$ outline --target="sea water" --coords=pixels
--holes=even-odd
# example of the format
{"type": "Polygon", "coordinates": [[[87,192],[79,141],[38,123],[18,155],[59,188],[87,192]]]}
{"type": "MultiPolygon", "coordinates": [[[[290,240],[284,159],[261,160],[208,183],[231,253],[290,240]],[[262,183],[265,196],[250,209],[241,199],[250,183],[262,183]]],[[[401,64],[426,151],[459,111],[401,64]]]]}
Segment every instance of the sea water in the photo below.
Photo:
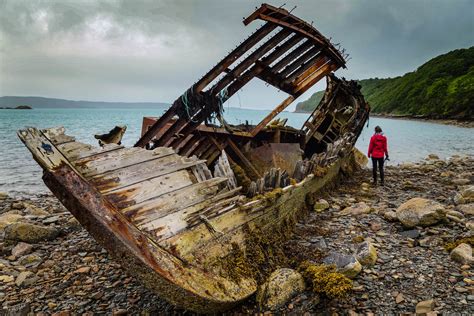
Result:
{"type": "MultiPolygon", "coordinates": [[[[122,142],[124,146],[132,146],[140,136],[142,120],[143,116],[160,116],[167,108],[159,106],[155,109],[142,109],[138,108],[122,109],[87,109],[83,108],[67,109],[0,110],[0,192],[6,192],[13,195],[27,195],[48,192],[41,179],[42,171],[29,152],[16,135],[17,130],[30,126],[41,128],[64,126],[68,135],[75,136],[78,141],[96,145],[94,134],[106,133],[116,125],[127,125],[127,130],[122,142]]],[[[400,163],[421,160],[431,153],[435,153],[443,158],[458,154],[474,155],[474,129],[409,120],[377,118],[370,118],[358,140],[356,146],[365,153],[375,125],[380,125],[388,139],[390,159],[389,164],[395,165],[400,163]]],[[[226,108],[225,113],[226,120],[233,125],[243,123],[256,124],[268,114],[269,110],[255,110],[239,108],[226,108]]],[[[284,112],[278,117],[288,118],[288,125],[300,128],[307,118],[309,114],[284,112]]]]}

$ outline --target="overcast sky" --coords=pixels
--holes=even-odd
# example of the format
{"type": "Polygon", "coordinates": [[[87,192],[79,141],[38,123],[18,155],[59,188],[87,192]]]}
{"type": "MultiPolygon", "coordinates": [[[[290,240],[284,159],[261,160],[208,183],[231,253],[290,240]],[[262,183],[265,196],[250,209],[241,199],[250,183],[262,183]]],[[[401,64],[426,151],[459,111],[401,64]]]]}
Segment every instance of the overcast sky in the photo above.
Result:
{"type": "MultiPolygon", "coordinates": [[[[256,21],[245,27],[242,23],[242,18],[249,15],[262,2],[237,0],[233,1],[221,0],[179,1],[173,0],[85,1],[42,1],[0,0],[0,95],[42,96],[82,100],[171,102],[262,23],[256,21]]],[[[474,0],[319,0],[297,1],[271,1],[276,7],[286,3],[285,8],[290,11],[297,4],[294,14],[310,22],[326,36],[341,44],[351,56],[347,70],[337,70],[337,75],[353,79],[395,76],[411,71],[434,56],[456,49],[474,46],[474,0]]],[[[275,89],[257,82],[230,100],[232,106],[259,108],[271,108],[285,97],[283,93],[275,93],[275,89]]],[[[323,86],[319,84],[300,98],[303,99],[323,86]]]]}

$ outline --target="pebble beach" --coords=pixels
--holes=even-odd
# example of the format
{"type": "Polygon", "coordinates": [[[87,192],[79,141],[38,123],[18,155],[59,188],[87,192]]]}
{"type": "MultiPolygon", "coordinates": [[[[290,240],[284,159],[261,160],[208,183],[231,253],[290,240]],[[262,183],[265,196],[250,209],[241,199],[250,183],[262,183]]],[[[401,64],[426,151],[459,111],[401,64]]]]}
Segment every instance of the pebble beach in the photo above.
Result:
{"type": "MultiPolygon", "coordinates": [[[[350,315],[395,314],[415,313],[420,307],[432,313],[474,313],[474,264],[472,252],[465,257],[453,256],[453,249],[462,244],[472,247],[474,232],[474,156],[454,156],[444,160],[432,154],[426,159],[419,162],[386,167],[386,186],[372,186],[370,169],[362,169],[351,177],[342,179],[335,190],[323,192],[305,217],[297,223],[293,235],[284,245],[285,255],[294,262],[311,261],[319,264],[326,256],[353,256],[362,242],[369,244],[377,251],[373,264],[362,266],[352,278],[352,289],[344,298],[331,299],[306,287],[272,311],[277,313],[350,315]],[[435,219],[407,222],[402,215],[401,207],[407,202],[418,204],[417,199],[423,199],[438,207],[435,219]]],[[[51,194],[40,194],[26,198],[16,198],[2,192],[0,199],[0,301],[2,310],[17,315],[93,315],[97,314],[130,315],[176,314],[189,313],[165,302],[126,273],[51,194]]],[[[252,297],[228,312],[232,314],[264,313],[270,311],[252,297]]]]}

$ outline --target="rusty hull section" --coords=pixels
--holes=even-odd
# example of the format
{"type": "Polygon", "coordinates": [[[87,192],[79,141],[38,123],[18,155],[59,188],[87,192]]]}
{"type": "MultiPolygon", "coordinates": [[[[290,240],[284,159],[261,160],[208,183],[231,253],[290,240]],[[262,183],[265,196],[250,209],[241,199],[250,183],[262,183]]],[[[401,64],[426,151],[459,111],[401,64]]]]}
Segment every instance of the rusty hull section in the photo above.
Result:
{"type": "Polygon", "coordinates": [[[48,187],[64,205],[105,249],[131,273],[137,277],[149,288],[156,291],[162,297],[175,304],[197,311],[208,313],[225,310],[251,295],[256,289],[255,280],[241,280],[239,284],[228,280],[181,261],[151,240],[126,219],[120,215],[115,206],[105,199],[97,190],[84,180],[69,166],[65,164],[52,171],[45,171],[43,179],[48,187]]]}

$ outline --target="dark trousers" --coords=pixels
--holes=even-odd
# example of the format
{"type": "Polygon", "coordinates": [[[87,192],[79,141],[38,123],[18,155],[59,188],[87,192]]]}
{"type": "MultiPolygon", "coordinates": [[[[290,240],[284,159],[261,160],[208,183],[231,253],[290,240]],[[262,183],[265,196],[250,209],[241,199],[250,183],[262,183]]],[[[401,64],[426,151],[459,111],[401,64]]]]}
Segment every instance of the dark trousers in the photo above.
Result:
{"type": "Polygon", "coordinates": [[[384,158],[373,158],[372,156],[373,174],[373,180],[375,184],[377,181],[377,164],[379,170],[381,182],[383,185],[384,181],[384,171],[383,167],[384,163],[384,158]]]}

